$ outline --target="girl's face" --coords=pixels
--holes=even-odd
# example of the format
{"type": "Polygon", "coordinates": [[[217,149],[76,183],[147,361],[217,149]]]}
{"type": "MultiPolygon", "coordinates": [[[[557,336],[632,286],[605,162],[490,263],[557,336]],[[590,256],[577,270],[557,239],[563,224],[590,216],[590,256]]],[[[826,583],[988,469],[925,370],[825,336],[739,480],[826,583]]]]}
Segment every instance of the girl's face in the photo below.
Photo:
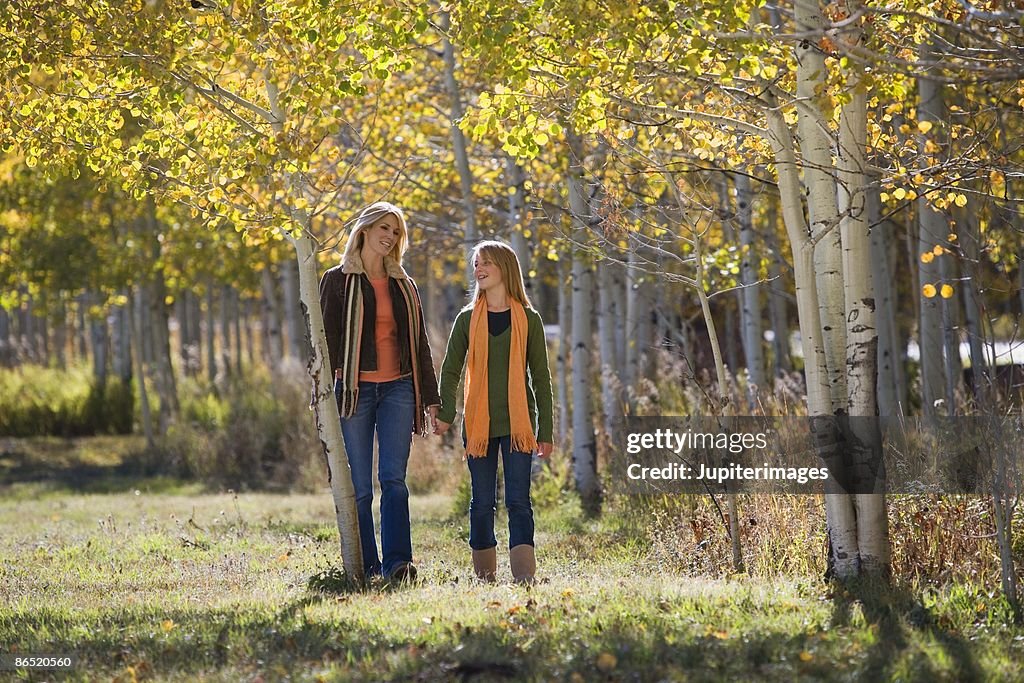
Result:
{"type": "Polygon", "coordinates": [[[486,291],[494,287],[504,287],[501,271],[498,265],[493,262],[486,254],[478,253],[474,259],[474,275],[481,291],[486,291]]]}
{"type": "Polygon", "coordinates": [[[364,231],[363,250],[369,250],[370,254],[382,257],[389,254],[394,247],[398,243],[401,232],[397,217],[393,214],[389,213],[364,231]]]}

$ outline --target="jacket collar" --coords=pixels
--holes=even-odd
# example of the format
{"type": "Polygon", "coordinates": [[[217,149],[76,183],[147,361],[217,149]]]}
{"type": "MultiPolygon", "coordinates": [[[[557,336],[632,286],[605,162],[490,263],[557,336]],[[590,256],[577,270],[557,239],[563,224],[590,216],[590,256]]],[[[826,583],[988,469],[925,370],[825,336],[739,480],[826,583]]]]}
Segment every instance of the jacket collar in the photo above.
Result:
{"type": "MultiPolygon", "coordinates": [[[[352,273],[361,274],[365,274],[365,270],[361,255],[357,250],[344,257],[342,264],[342,272],[347,274],[352,273]]],[[[390,278],[399,279],[409,279],[408,274],[400,264],[390,256],[385,256],[383,260],[386,272],[390,278]]]]}

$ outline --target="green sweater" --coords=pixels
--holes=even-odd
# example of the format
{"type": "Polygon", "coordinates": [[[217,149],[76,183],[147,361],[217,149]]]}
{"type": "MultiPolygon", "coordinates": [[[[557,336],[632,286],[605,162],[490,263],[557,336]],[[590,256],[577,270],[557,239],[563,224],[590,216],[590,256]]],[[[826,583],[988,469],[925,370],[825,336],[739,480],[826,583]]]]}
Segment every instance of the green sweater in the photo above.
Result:
{"type": "MultiPolygon", "coordinates": [[[[526,307],[528,330],[526,350],[527,380],[526,389],[530,418],[535,428],[538,442],[552,442],[553,422],[553,399],[542,318],[536,311],[526,307]]],[[[511,326],[497,336],[489,335],[488,360],[488,393],[490,425],[489,434],[491,438],[510,435],[511,430],[508,406],[509,359],[511,338],[511,326]]],[[[456,397],[468,353],[470,322],[473,309],[467,308],[458,315],[452,329],[440,375],[441,406],[437,419],[452,424],[456,416],[456,397]]]]}

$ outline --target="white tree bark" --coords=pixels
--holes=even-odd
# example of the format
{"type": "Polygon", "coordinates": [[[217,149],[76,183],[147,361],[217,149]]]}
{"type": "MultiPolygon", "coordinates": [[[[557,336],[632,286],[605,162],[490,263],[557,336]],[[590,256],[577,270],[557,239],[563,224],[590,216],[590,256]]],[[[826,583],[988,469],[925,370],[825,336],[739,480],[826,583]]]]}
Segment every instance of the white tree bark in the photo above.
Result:
{"type": "Polygon", "coordinates": [[[476,204],[473,189],[473,178],[469,162],[465,137],[458,125],[464,114],[459,85],[456,76],[456,59],[453,45],[446,35],[451,21],[449,14],[446,10],[441,16],[441,24],[443,36],[442,51],[445,83],[451,100],[450,123],[450,130],[462,197],[465,225],[465,245],[467,257],[466,276],[467,285],[473,282],[472,272],[473,268],[468,259],[472,249],[479,238],[476,216],[476,204]]]}
{"type": "Polygon", "coordinates": [[[559,407],[558,411],[559,419],[558,429],[559,445],[564,448],[570,432],[570,397],[568,376],[571,363],[571,294],[566,285],[571,281],[571,263],[565,260],[560,260],[558,267],[559,274],[558,293],[558,310],[559,332],[557,363],[557,380],[559,407]]]}
{"type": "Polygon", "coordinates": [[[876,323],[876,301],[872,280],[867,194],[870,181],[867,171],[867,96],[861,80],[863,74],[854,66],[847,71],[850,101],[843,106],[839,126],[839,164],[838,203],[841,219],[847,348],[846,352],[848,412],[852,419],[847,439],[854,464],[854,475],[862,486],[872,481],[871,493],[859,492],[854,497],[860,572],[878,575],[888,574],[890,559],[884,480],[881,476],[881,438],[877,417],[876,387],[878,334],[876,323]]]}
{"type": "MultiPolygon", "coordinates": [[[[827,419],[835,414],[828,373],[815,274],[814,246],[811,241],[801,202],[802,191],[794,148],[793,135],[776,103],[770,100],[768,104],[769,140],[775,157],[783,217],[792,250],[797,307],[805,369],[809,417],[824,429],[829,425],[827,419]]],[[[825,494],[826,523],[829,531],[832,566],[838,577],[844,579],[856,576],[859,568],[855,510],[850,496],[843,494],[825,494]]],[[[822,436],[827,441],[829,437],[827,430],[822,436]]]]}
{"type": "Polygon", "coordinates": [[[340,425],[340,416],[333,389],[333,376],[329,367],[325,328],[319,302],[319,282],[313,243],[306,223],[307,231],[303,237],[287,237],[295,250],[298,268],[300,305],[313,341],[311,354],[307,367],[313,390],[313,407],[317,431],[327,463],[329,477],[341,542],[341,555],[346,573],[356,581],[363,580],[363,567],[354,489],[340,425]]]}
{"type": "Polygon", "coordinates": [[[899,375],[902,371],[902,355],[897,342],[895,311],[896,307],[893,291],[893,273],[891,263],[891,242],[894,226],[888,222],[882,222],[879,192],[876,179],[869,187],[866,199],[870,226],[872,278],[875,294],[875,317],[878,330],[877,375],[877,395],[879,416],[894,416],[904,414],[903,399],[899,391],[899,375]]]}
{"type": "Polygon", "coordinates": [[[752,386],[752,402],[757,388],[763,388],[765,384],[763,345],[762,307],[760,301],[761,287],[759,283],[758,265],[760,254],[755,245],[752,205],[753,195],[749,176],[738,174],[733,178],[736,191],[736,214],[740,237],[741,250],[740,281],[742,286],[740,302],[742,337],[749,382],[752,386]]]}
{"type": "Polygon", "coordinates": [[[606,435],[610,438],[617,432],[617,422],[622,414],[621,400],[618,394],[618,388],[620,381],[617,370],[615,329],[618,321],[614,304],[615,300],[614,283],[611,264],[605,261],[596,264],[598,285],[598,309],[597,313],[599,348],[603,422],[606,435]]]}
{"type": "MultiPolygon", "coordinates": [[[[846,368],[845,359],[846,352],[842,262],[835,174],[833,160],[833,139],[829,131],[827,120],[817,103],[825,85],[826,68],[823,53],[819,48],[816,39],[807,38],[797,46],[797,101],[798,127],[812,238],[817,244],[814,249],[814,266],[828,381],[833,415],[846,409],[847,398],[845,387],[846,368]]],[[[825,23],[818,0],[796,0],[794,4],[797,32],[823,35],[825,23]]]]}
{"type": "MultiPolygon", "coordinates": [[[[572,260],[572,340],[571,358],[573,403],[572,421],[573,443],[573,467],[576,486],[585,509],[594,514],[600,509],[601,493],[597,472],[595,435],[590,398],[593,297],[593,271],[589,256],[579,249],[574,249],[572,260]]],[[[570,161],[568,179],[569,204],[572,217],[574,237],[582,242],[589,241],[588,225],[592,219],[588,193],[585,185],[582,144],[578,137],[567,127],[567,136],[570,142],[570,161]]]]}
{"type": "Polygon", "coordinates": [[[636,383],[642,376],[642,359],[646,352],[645,339],[642,333],[640,321],[643,315],[641,308],[640,287],[640,272],[636,265],[637,258],[635,242],[631,241],[627,254],[627,262],[625,282],[626,295],[624,328],[626,336],[624,383],[627,389],[629,400],[629,414],[635,414],[634,390],[636,383]]]}
{"type": "MultiPolygon", "coordinates": [[[[300,236],[285,232],[286,238],[295,250],[301,311],[309,334],[310,348],[307,360],[307,369],[312,385],[312,401],[317,431],[326,461],[340,539],[340,548],[344,570],[353,581],[363,582],[364,573],[354,488],[340,425],[340,415],[333,389],[334,376],[330,366],[323,316],[319,303],[319,282],[310,214],[304,211],[290,210],[291,218],[303,229],[300,236]]],[[[265,81],[269,104],[277,123],[272,124],[276,133],[284,131],[281,122],[285,120],[276,83],[269,76],[265,81]]],[[[295,198],[306,198],[308,187],[300,180],[295,180],[291,189],[295,198]]]]}

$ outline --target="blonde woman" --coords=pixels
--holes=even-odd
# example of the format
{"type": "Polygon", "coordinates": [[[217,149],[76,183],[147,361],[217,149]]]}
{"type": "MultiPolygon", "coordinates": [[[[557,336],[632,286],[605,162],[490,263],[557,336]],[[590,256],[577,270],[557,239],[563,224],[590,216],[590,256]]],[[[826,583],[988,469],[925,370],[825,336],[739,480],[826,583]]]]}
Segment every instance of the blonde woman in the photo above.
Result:
{"type": "Polygon", "coordinates": [[[466,366],[464,436],[472,487],[470,510],[470,543],[476,575],[485,582],[496,579],[496,540],[494,529],[498,456],[502,455],[509,528],[509,552],[512,575],[517,582],[532,583],[536,569],[533,514],[530,493],[531,460],[534,450],[544,459],[552,453],[553,401],[542,319],[526,296],[520,264],[512,247],[498,241],[484,241],[475,247],[472,258],[476,283],[471,303],[458,315],[451,332],[441,372],[441,404],[435,433],[444,434],[456,417],[456,389],[466,366]]]}
{"type": "Polygon", "coordinates": [[[378,202],[365,208],[354,223],[341,264],[325,272],[320,284],[320,302],[323,313],[331,368],[335,375],[335,392],[341,416],[341,425],[355,490],[364,568],[367,576],[381,575],[394,580],[414,580],[417,574],[413,562],[406,474],[412,433],[426,434],[425,413],[434,427],[440,400],[418,290],[401,263],[408,244],[408,232],[403,211],[392,203],[378,202]],[[375,432],[378,445],[378,478],[381,486],[380,529],[382,554],[378,556],[372,507],[373,495],[372,469],[375,432]]]}

